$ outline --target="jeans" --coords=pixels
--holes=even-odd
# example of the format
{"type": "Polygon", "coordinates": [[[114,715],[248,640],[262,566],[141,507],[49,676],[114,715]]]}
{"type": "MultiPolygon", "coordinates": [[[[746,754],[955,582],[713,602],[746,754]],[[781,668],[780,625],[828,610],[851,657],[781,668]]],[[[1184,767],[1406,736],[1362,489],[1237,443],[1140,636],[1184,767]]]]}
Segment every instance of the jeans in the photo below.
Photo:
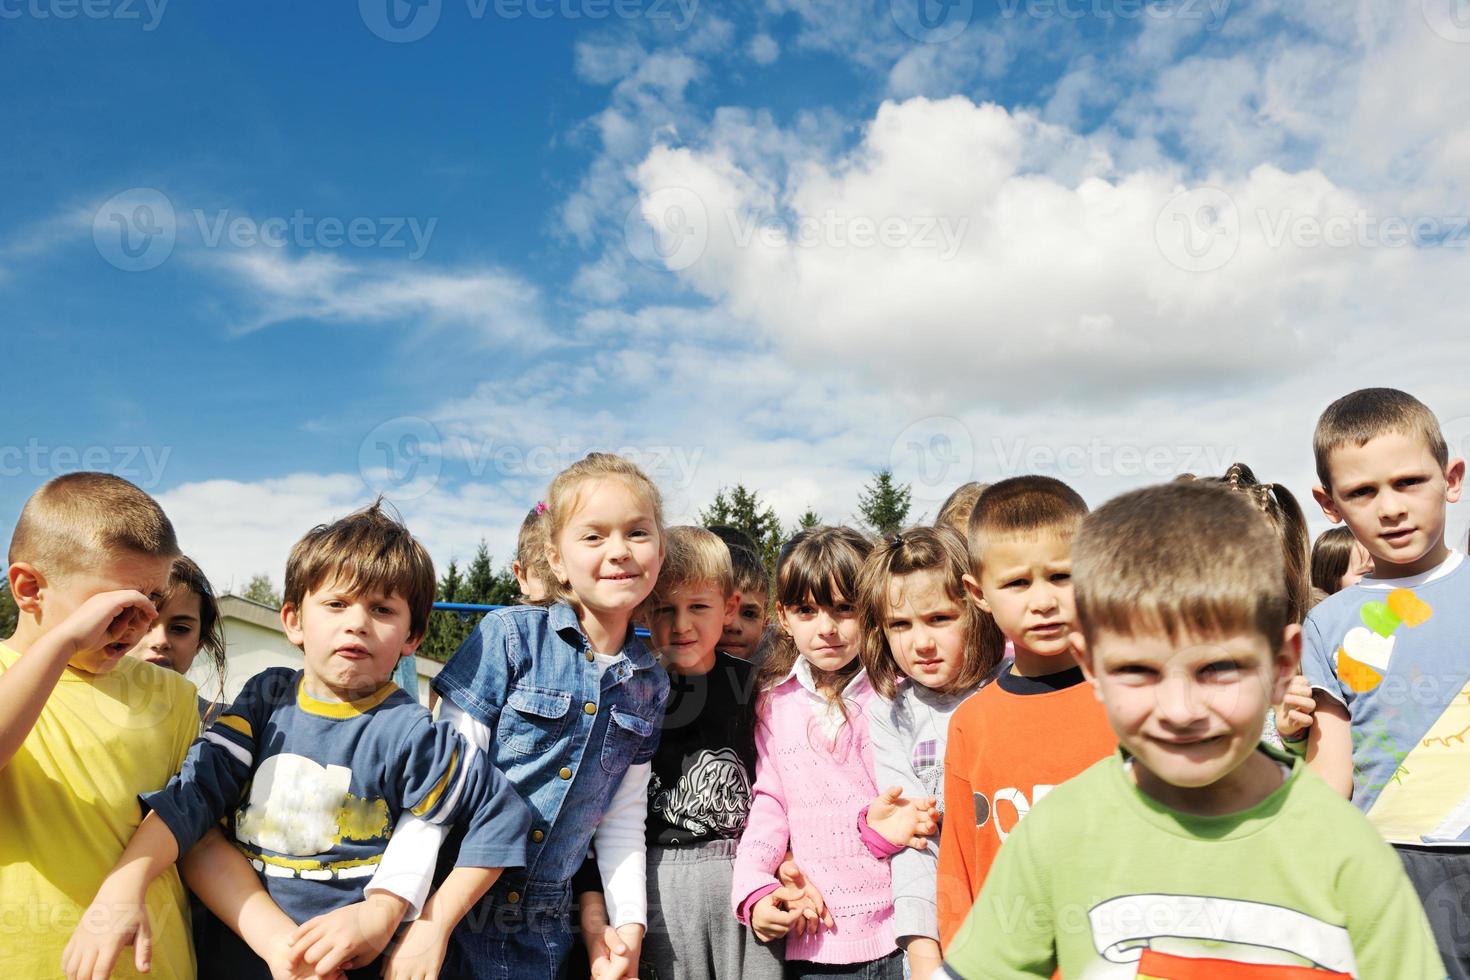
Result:
{"type": "Polygon", "coordinates": [[[851,980],[903,980],[904,972],[903,953],[896,951],[880,959],[858,964],[822,964],[804,961],[787,961],[787,977],[793,980],[805,980],[809,978],[847,978],[851,980]]]}

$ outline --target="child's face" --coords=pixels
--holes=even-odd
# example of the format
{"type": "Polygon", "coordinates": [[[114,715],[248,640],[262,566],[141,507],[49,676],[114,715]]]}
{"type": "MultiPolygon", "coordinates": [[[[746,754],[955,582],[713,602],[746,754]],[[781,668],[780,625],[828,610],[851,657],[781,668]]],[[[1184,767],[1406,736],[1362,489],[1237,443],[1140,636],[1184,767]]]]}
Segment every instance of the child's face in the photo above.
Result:
{"type": "Polygon", "coordinates": [[[648,624],[654,648],[664,656],[664,665],[670,670],[685,674],[705,673],[714,666],[716,650],[726,625],[735,617],[737,595],[725,596],[715,582],[691,583],[658,600],[650,611],[648,624]]]}
{"type": "Polygon", "coordinates": [[[1343,521],[1373,558],[1375,574],[1381,578],[1403,577],[1430,570],[1447,556],[1444,533],[1447,504],[1459,500],[1464,470],[1463,460],[1454,460],[1446,467],[1439,466],[1426,444],[1415,436],[1386,432],[1361,446],[1345,445],[1333,450],[1327,462],[1332,483],[1330,493],[1319,486],[1312,493],[1333,523],[1343,521]]]}
{"type": "MultiPolygon", "coordinates": [[[[156,606],[161,602],[166,588],[172,563],[171,558],[134,554],[102,559],[92,566],[47,580],[41,591],[41,625],[45,630],[58,625],[90,598],[101,593],[124,590],[137,591],[148,597],[156,606]]],[[[141,624],[118,641],[98,650],[78,651],[70,660],[70,666],[87,673],[102,674],[113,670],[146,631],[146,626],[141,624]]]]}
{"type": "Polygon", "coordinates": [[[159,615],[128,655],[183,674],[188,672],[198,652],[201,641],[201,601],[199,595],[188,587],[175,587],[159,608],[159,615]]]}
{"type": "Polygon", "coordinates": [[[964,668],[967,638],[961,604],[947,594],[945,577],[936,569],[895,576],[890,580],[887,617],[882,627],[892,654],[900,670],[907,676],[926,687],[943,690],[949,686],[964,668]]]}
{"type": "Polygon", "coordinates": [[[411,614],[407,602],[399,596],[352,595],[338,590],[334,581],[304,595],[299,609],[287,603],[280,612],[288,639],[303,649],[306,691],[321,699],[352,700],[371,694],[385,684],[401,657],[415,651],[420,638],[410,638],[411,614]]]}
{"type": "Polygon", "coordinates": [[[1242,767],[1260,742],[1267,706],[1281,700],[1298,663],[1301,627],[1290,625],[1277,646],[1255,631],[1202,641],[1195,639],[1172,640],[1162,633],[1126,636],[1104,631],[1089,645],[1074,633],[1083,665],[1121,745],[1134,757],[1139,787],[1160,801],[1193,812],[1210,812],[1213,804],[1249,796],[1239,781],[1250,777],[1242,767]]]}
{"type": "Polygon", "coordinates": [[[844,597],[832,605],[818,605],[810,595],[806,601],[788,607],[778,604],[777,609],[778,619],[792,638],[799,654],[817,669],[828,672],[839,670],[848,664],[858,655],[861,636],[860,624],[855,604],[844,597]]]}
{"type": "Polygon", "coordinates": [[[1345,589],[1355,584],[1373,571],[1373,558],[1364,546],[1355,540],[1352,545],[1348,567],[1339,583],[1339,588],[1345,589]]]}
{"type": "Polygon", "coordinates": [[[1027,652],[1044,658],[1068,654],[1071,648],[1068,636],[1075,619],[1071,571],[1071,536],[1053,532],[1044,532],[1034,535],[997,537],[984,542],[982,568],[978,583],[970,576],[965,577],[967,587],[982,609],[990,614],[1006,637],[1013,642],[1019,658],[1027,652]]]}
{"type": "Polygon", "coordinates": [[[735,614],[725,627],[719,645],[719,650],[748,661],[754,656],[763,637],[767,621],[767,597],[764,592],[736,593],[738,602],[735,614]]]}
{"type": "Polygon", "coordinates": [[[554,574],[568,584],[584,607],[594,613],[632,613],[652,591],[665,555],[652,505],[620,478],[589,481],[582,490],[577,508],[547,554],[554,574]]]}

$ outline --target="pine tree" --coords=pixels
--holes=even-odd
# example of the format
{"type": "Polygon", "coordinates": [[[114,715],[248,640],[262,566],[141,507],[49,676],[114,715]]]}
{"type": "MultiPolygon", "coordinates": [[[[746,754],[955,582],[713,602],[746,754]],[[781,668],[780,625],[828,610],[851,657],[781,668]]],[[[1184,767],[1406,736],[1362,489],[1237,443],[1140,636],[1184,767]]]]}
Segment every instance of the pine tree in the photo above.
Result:
{"type": "Polygon", "coordinates": [[[783,529],[773,509],[761,502],[758,493],[738,484],[732,489],[722,488],[718,491],[712,504],[699,512],[702,525],[726,525],[739,529],[755,541],[767,570],[774,574],[776,561],[783,539],[783,529]]]}
{"type": "Polygon", "coordinates": [[[798,518],[798,522],[792,532],[793,536],[797,532],[822,525],[821,517],[813,510],[809,508],[798,518]]]}
{"type": "MultiPolygon", "coordinates": [[[[437,586],[437,601],[500,606],[512,604],[519,598],[519,589],[509,565],[496,572],[486,543],[481,540],[473,560],[462,574],[456,561],[452,559],[437,586]]],[[[419,655],[442,662],[447,661],[474,629],[483,613],[463,614],[445,611],[432,613],[419,655]]]]}
{"type": "Polygon", "coordinates": [[[886,536],[896,533],[905,525],[911,506],[911,486],[907,484],[895,484],[891,469],[884,468],[875,473],[874,477],[859,495],[859,510],[863,523],[875,533],[886,536]]]}

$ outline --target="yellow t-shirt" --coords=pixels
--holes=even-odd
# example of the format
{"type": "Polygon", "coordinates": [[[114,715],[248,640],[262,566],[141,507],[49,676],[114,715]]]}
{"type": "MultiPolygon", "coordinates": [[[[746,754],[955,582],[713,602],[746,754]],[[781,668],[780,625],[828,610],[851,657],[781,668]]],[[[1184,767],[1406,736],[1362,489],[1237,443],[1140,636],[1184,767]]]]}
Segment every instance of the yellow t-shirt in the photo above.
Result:
{"type": "MultiPolygon", "coordinates": [[[[199,726],[195,687],[179,675],[136,659],[124,658],[112,672],[96,676],[67,667],[22,747],[0,774],[0,980],[42,980],[61,976],[60,958],[67,941],[142,819],[137,795],[161,788],[180,767],[199,726]]],[[[184,892],[175,867],[155,880],[148,893],[154,942],[151,979],[192,980],[196,973],[184,892]]],[[[136,978],[131,949],[126,949],[113,973],[114,978],[136,978]]],[[[15,664],[21,655],[0,643],[0,674],[15,664]]]]}

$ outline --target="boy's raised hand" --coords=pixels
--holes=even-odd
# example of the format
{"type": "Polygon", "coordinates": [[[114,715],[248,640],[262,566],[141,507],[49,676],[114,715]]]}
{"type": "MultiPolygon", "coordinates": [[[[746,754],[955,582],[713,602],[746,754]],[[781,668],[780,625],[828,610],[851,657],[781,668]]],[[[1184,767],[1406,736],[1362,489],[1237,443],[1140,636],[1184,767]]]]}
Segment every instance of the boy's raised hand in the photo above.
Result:
{"type": "Polygon", "coordinates": [[[900,786],[891,786],[871,802],[867,811],[867,824],[895,846],[905,846],[917,849],[927,849],[929,837],[937,831],[936,800],[932,797],[906,799],[900,786]]]}
{"type": "Polygon", "coordinates": [[[139,973],[150,972],[152,945],[151,926],[145,899],[146,890],[132,894],[120,890],[112,892],[105,881],[95,899],[84,913],[62,954],[61,967],[68,980],[105,980],[109,977],[124,947],[132,944],[134,966],[139,973]]]}
{"type": "Polygon", "coordinates": [[[1284,737],[1296,738],[1313,725],[1316,704],[1310,683],[1306,677],[1297,673],[1291,678],[1289,686],[1281,704],[1274,707],[1274,712],[1278,733],[1284,737]]]}
{"type": "Polygon", "coordinates": [[[802,914],[795,924],[794,929],[798,935],[809,933],[814,935],[820,926],[835,927],[835,922],[825,904],[824,897],[814,882],[809,879],[793,859],[789,857],[778,867],[777,877],[782,885],[799,890],[804,898],[791,904],[792,908],[800,910],[802,914]]]}
{"type": "Polygon", "coordinates": [[[81,652],[99,650],[109,645],[138,637],[157,616],[156,606],[144,595],[134,590],[116,590],[91,596],[67,616],[45,639],[64,645],[71,655],[81,652]]]}
{"type": "Polygon", "coordinates": [[[330,976],[349,961],[365,965],[375,959],[388,944],[407,909],[407,902],[398,896],[385,892],[373,892],[362,901],[313,918],[298,926],[289,943],[289,958],[293,961],[301,961],[314,968],[316,976],[330,976]]]}

